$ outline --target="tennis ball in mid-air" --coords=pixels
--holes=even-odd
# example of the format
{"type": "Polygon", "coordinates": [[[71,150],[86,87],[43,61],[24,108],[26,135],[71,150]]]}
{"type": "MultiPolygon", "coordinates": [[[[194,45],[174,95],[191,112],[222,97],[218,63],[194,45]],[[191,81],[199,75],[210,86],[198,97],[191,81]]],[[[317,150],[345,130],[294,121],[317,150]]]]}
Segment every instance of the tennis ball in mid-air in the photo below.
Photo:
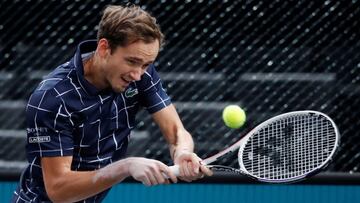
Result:
{"type": "Polygon", "coordinates": [[[237,105],[227,105],[223,110],[222,117],[225,124],[227,126],[230,128],[236,129],[242,127],[246,120],[246,115],[243,109],[241,108],[237,105]]]}

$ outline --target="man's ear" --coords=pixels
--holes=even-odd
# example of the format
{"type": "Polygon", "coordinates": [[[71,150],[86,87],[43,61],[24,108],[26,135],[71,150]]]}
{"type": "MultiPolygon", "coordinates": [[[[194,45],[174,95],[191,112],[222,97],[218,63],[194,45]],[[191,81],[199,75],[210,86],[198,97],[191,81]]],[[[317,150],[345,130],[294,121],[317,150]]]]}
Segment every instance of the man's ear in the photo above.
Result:
{"type": "Polygon", "coordinates": [[[97,51],[100,57],[102,58],[106,58],[110,53],[110,48],[108,40],[104,38],[102,38],[98,41],[97,50],[97,51]]]}

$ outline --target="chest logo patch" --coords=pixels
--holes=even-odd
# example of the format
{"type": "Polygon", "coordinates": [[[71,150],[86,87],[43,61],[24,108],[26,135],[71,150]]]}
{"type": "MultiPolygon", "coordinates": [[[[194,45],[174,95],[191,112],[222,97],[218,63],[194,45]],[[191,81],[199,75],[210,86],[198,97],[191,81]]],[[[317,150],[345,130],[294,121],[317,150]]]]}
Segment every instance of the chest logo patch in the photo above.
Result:
{"type": "Polygon", "coordinates": [[[125,93],[125,97],[128,98],[132,97],[138,94],[138,89],[134,88],[130,88],[126,90],[125,93]]]}

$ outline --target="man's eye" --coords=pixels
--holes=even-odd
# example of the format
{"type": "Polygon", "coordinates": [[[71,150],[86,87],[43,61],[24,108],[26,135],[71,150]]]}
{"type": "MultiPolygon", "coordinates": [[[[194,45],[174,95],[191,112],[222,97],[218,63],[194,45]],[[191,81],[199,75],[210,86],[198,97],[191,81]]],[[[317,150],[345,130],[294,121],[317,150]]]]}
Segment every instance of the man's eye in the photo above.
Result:
{"type": "Polygon", "coordinates": [[[134,65],[138,63],[136,61],[128,60],[128,63],[132,65],[134,65]]]}

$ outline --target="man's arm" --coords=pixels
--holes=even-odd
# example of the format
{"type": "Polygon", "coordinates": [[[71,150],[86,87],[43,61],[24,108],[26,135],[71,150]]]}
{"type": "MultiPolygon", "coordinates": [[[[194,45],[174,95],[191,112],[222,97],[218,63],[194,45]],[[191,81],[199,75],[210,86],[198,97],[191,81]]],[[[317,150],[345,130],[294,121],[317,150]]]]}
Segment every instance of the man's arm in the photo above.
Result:
{"type": "Polygon", "coordinates": [[[155,121],[159,126],[165,138],[170,146],[170,153],[173,160],[175,164],[180,165],[180,178],[186,181],[190,181],[196,179],[202,175],[203,173],[207,175],[212,175],[212,172],[205,166],[200,164],[201,159],[194,153],[194,143],[191,135],[184,127],[174,106],[170,105],[163,109],[151,115],[155,121]]]}
{"type": "Polygon", "coordinates": [[[110,175],[107,177],[96,178],[101,170],[97,171],[71,171],[71,165],[72,157],[68,156],[66,157],[45,157],[41,159],[41,162],[45,187],[49,198],[54,202],[73,202],[81,200],[91,196],[105,190],[110,187],[114,184],[121,181],[128,176],[128,171],[125,164],[119,162],[116,167],[119,172],[111,177],[110,175]]]}
{"type": "Polygon", "coordinates": [[[170,177],[173,182],[177,182],[176,178],[166,165],[158,161],[154,160],[136,157],[133,157],[117,161],[101,169],[94,171],[72,171],[71,168],[72,156],[68,156],[66,157],[45,157],[41,159],[41,163],[45,186],[48,197],[54,202],[75,202],[85,199],[103,191],[130,176],[146,185],[152,185],[168,183],[169,181],[163,177],[163,173],[170,177]]]}

